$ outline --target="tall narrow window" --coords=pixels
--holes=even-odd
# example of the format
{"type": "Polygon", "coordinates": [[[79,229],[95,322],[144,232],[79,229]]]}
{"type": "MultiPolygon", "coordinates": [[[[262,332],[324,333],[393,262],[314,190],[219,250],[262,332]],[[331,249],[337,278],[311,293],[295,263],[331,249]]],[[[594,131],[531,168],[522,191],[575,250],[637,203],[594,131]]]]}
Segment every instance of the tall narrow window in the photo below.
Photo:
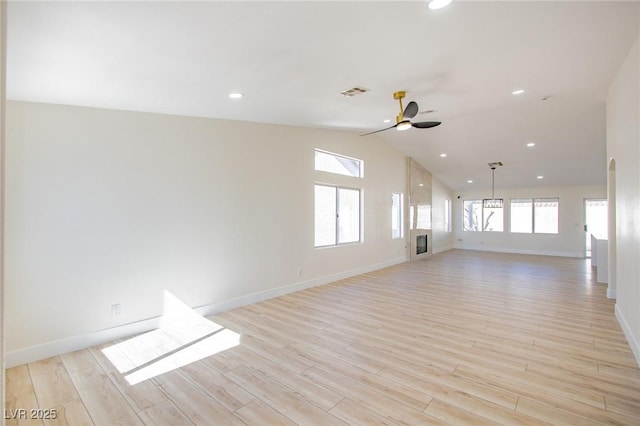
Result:
{"type": "Polygon", "coordinates": [[[315,187],[315,247],[321,247],[356,242],[360,241],[360,190],[356,189],[316,184],[315,187]]]}
{"type": "Polygon", "coordinates": [[[403,237],[403,197],[401,193],[392,193],[392,205],[391,214],[392,218],[391,222],[392,232],[392,238],[396,239],[403,237]]]}
{"type": "Polygon", "coordinates": [[[447,232],[451,232],[451,200],[446,199],[445,201],[444,199],[444,231],[447,232]]]}
{"type": "Polygon", "coordinates": [[[363,163],[361,160],[340,155],[316,149],[315,152],[315,170],[361,178],[363,177],[363,163]]]}
{"type": "Polygon", "coordinates": [[[336,212],[337,201],[336,192],[337,188],[328,186],[316,185],[315,188],[315,247],[332,245],[336,244],[337,227],[336,212]]]}
{"type": "Polygon", "coordinates": [[[483,231],[496,232],[503,232],[504,222],[504,208],[483,208],[483,231]]]}
{"type": "Polygon", "coordinates": [[[510,218],[511,216],[510,231],[513,233],[533,233],[533,204],[532,199],[512,199],[510,203],[510,218]]]}
{"type": "Polygon", "coordinates": [[[534,199],[534,233],[545,233],[558,234],[558,210],[559,202],[557,198],[551,198],[547,199],[534,199]]]}
{"type": "Polygon", "coordinates": [[[463,205],[463,231],[482,231],[482,200],[464,200],[463,205]]]}
{"type": "Polygon", "coordinates": [[[338,227],[338,244],[357,242],[360,241],[360,191],[357,189],[337,188],[338,202],[338,213],[337,217],[338,227]]]}

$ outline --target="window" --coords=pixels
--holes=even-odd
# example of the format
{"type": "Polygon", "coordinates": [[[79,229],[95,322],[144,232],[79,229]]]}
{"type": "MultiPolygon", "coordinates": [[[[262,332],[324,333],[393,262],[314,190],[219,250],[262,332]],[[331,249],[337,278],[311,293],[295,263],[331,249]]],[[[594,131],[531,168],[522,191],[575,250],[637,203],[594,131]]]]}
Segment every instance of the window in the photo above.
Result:
{"type": "Polygon", "coordinates": [[[539,199],[511,199],[511,233],[543,233],[558,234],[558,220],[559,200],[556,198],[543,198],[539,199]]]}
{"type": "Polygon", "coordinates": [[[361,178],[363,177],[363,162],[360,160],[339,155],[316,149],[315,152],[315,170],[361,178]]]}
{"type": "Polygon", "coordinates": [[[503,208],[484,208],[482,200],[465,200],[463,203],[463,231],[476,231],[499,232],[503,232],[504,215],[503,208]]]}
{"type": "Polygon", "coordinates": [[[399,193],[392,193],[392,206],[391,213],[392,219],[391,223],[392,231],[392,239],[403,238],[403,194],[399,193]]]}
{"type": "Polygon", "coordinates": [[[510,212],[511,216],[510,231],[513,233],[533,233],[533,204],[532,199],[512,199],[510,205],[510,212]]]}
{"type": "Polygon", "coordinates": [[[315,187],[315,247],[319,247],[351,243],[360,241],[360,190],[333,186],[316,184],[315,187]]]}
{"type": "Polygon", "coordinates": [[[483,208],[483,225],[484,223],[483,231],[496,232],[503,232],[504,228],[504,208],[483,208]]]}
{"type": "Polygon", "coordinates": [[[445,201],[444,199],[444,231],[447,232],[451,232],[451,200],[446,199],[445,201]]]}
{"type": "Polygon", "coordinates": [[[558,234],[558,207],[559,203],[558,199],[534,199],[534,233],[545,233],[558,234]]]}
{"type": "Polygon", "coordinates": [[[481,222],[482,224],[482,200],[464,200],[463,205],[463,231],[482,231],[481,222]]]}

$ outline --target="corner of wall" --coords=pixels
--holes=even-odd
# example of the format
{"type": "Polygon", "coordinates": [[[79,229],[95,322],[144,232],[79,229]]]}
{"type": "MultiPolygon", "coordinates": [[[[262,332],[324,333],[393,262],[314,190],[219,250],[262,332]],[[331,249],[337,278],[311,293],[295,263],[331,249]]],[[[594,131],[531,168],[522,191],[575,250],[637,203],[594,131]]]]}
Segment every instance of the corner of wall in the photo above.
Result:
{"type": "Polygon", "coordinates": [[[633,334],[628,322],[620,309],[618,303],[615,306],[615,314],[618,321],[633,353],[637,364],[640,368],[640,344],[633,334]]]}
{"type": "MultiPolygon", "coordinates": [[[[4,231],[3,227],[4,221],[4,168],[5,126],[6,78],[5,74],[6,64],[6,30],[7,26],[6,13],[6,8],[7,2],[3,1],[0,4],[0,401],[4,409],[5,370],[4,347],[4,269],[3,261],[4,257],[4,231]]],[[[0,425],[4,423],[4,415],[0,420],[0,425]]]]}

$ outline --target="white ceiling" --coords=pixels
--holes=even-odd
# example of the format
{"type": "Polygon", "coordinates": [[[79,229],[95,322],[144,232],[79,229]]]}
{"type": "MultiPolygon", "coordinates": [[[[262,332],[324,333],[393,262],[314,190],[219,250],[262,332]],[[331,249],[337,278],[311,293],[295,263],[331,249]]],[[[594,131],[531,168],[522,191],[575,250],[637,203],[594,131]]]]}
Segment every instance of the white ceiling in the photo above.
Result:
{"type": "Polygon", "coordinates": [[[606,183],[605,104],[608,86],[640,30],[640,2],[615,2],[454,1],[448,8],[430,11],[423,1],[411,1],[165,2],[10,2],[8,9],[7,97],[11,99],[350,130],[359,134],[389,126],[382,121],[394,118],[400,108],[391,93],[401,89],[425,111],[433,108],[436,112],[417,115],[414,121],[443,121],[442,125],[433,129],[389,130],[367,138],[381,137],[420,162],[454,191],[491,187],[491,176],[487,162],[501,161],[506,165],[496,172],[496,188],[606,183]],[[371,91],[348,99],[339,93],[354,86],[366,87],[371,91]],[[233,101],[227,97],[233,90],[245,93],[244,99],[233,101]],[[527,92],[516,97],[510,92],[522,88],[527,92]],[[527,142],[536,142],[535,148],[525,148],[527,142]]]}

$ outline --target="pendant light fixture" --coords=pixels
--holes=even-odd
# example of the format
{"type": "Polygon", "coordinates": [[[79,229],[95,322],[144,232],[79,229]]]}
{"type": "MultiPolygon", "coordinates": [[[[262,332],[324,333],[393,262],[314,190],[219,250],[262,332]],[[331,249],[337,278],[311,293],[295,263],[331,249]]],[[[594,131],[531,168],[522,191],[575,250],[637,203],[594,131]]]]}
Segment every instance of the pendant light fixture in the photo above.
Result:
{"type": "Polygon", "coordinates": [[[488,164],[491,169],[492,173],[492,199],[483,199],[483,208],[504,208],[504,200],[501,198],[496,199],[494,191],[495,175],[495,171],[496,167],[504,165],[500,162],[493,162],[488,164]]]}

